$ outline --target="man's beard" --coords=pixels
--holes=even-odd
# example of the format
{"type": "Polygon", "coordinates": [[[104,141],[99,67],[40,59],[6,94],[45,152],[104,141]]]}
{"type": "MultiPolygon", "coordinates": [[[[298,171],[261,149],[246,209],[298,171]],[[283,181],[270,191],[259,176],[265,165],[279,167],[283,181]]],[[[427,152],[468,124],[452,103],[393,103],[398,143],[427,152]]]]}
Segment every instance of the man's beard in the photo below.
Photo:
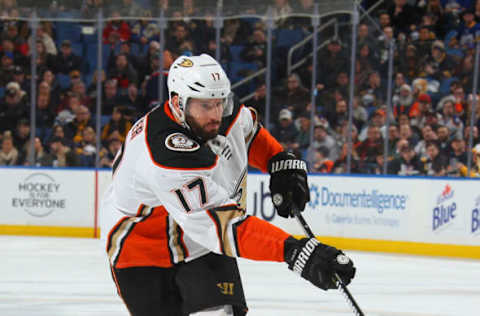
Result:
{"type": "MultiPolygon", "coordinates": [[[[218,135],[219,128],[218,128],[214,130],[207,131],[204,129],[206,128],[199,125],[192,116],[186,114],[185,117],[187,123],[190,127],[193,133],[203,141],[207,141],[214,138],[218,135]]],[[[208,123],[207,124],[207,125],[211,123],[218,123],[220,124],[222,122],[218,122],[212,121],[208,123]]]]}

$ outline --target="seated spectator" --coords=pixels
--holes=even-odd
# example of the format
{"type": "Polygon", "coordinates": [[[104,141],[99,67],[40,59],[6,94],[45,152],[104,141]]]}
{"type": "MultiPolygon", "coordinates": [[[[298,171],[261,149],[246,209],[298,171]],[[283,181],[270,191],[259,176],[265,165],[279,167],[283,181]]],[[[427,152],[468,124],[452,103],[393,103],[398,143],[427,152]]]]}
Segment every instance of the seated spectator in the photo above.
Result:
{"type": "Polygon", "coordinates": [[[54,125],[52,129],[51,137],[45,141],[46,144],[50,144],[53,138],[58,138],[62,139],[62,143],[71,148],[73,148],[73,140],[69,139],[65,137],[64,127],[61,125],[54,125]]]}
{"type": "MultiPolygon", "coordinates": [[[[363,45],[359,45],[359,48],[357,56],[358,59],[361,64],[370,69],[375,70],[379,69],[379,61],[373,50],[375,46],[371,46],[367,44],[361,44],[363,45]]],[[[373,45],[375,44],[370,44],[373,45]]]]}
{"type": "MultiPolygon", "coordinates": [[[[131,30],[131,40],[133,43],[137,43],[141,45],[141,46],[146,45],[159,37],[159,32],[158,23],[154,20],[140,19],[142,20],[134,21],[131,30]]],[[[150,17],[152,16],[145,11],[144,16],[146,17],[150,17]]]]}
{"type": "Polygon", "coordinates": [[[141,17],[144,10],[143,9],[137,2],[138,1],[130,0],[122,0],[120,12],[119,11],[120,16],[127,17],[141,17]]]}
{"type": "Polygon", "coordinates": [[[144,113],[146,109],[143,98],[139,93],[137,86],[134,84],[130,84],[127,90],[127,94],[121,97],[120,98],[119,104],[135,110],[136,111],[140,113],[144,113]]]}
{"type": "Polygon", "coordinates": [[[87,107],[81,104],[76,110],[74,120],[67,124],[64,128],[65,134],[68,139],[72,139],[75,144],[79,143],[83,140],[82,132],[87,126],[94,127],[93,121],[91,118],[91,114],[87,107]]]}
{"type": "Polygon", "coordinates": [[[78,70],[82,69],[82,58],[78,56],[73,53],[70,40],[64,40],[61,45],[60,52],[57,56],[53,69],[55,69],[55,73],[59,73],[63,74],[68,75],[74,70],[78,70]]]}
{"type": "Polygon", "coordinates": [[[450,145],[450,149],[448,157],[449,157],[449,168],[448,166],[449,171],[457,171],[459,166],[457,165],[460,163],[464,165],[467,165],[467,158],[466,145],[465,140],[461,137],[455,136],[451,141],[450,145]]]}
{"type": "Polygon", "coordinates": [[[432,142],[437,140],[438,139],[437,135],[431,125],[425,125],[422,129],[422,139],[417,143],[415,147],[415,151],[419,156],[421,158],[425,158],[427,155],[427,145],[432,142]]]}
{"type": "Polygon", "coordinates": [[[20,87],[20,90],[25,91],[25,92],[30,91],[30,80],[26,80],[25,70],[21,67],[23,66],[16,65],[13,70],[13,74],[12,81],[18,83],[20,87]]]}
{"type": "Polygon", "coordinates": [[[18,151],[20,156],[20,160],[19,163],[23,162],[24,157],[25,159],[26,151],[26,144],[29,140],[30,136],[30,122],[25,118],[18,120],[17,125],[15,131],[13,135],[14,146],[16,147],[18,151]]]}
{"type": "Polygon", "coordinates": [[[111,19],[106,25],[103,31],[103,44],[109,44],[114,45],[121,41],[129,41],[131,36],[131,30],[129,25],[126,21],[122,20],[120,13],[117,11],[113,11],[111,15],[111,19]]]}
{"type": "Polygon", "coordinates": [[[56,79],[55,75],[51,69],[47,69],[45,70],[44,70],[41,76],[41,82],[45,82],[49,85],[51,93],[52,94],[54,95],[56,99],[59,99],[61,90],[60,86],[57,79],[56,79]]]}
{"type": "MultiPolygon", "coordinates": [[[[341,151],[339,157],[335,162],[333,167],[334,173],[348,173],[347,165],[348,149],[348,143],[344,143],[341,148],[341,151]]],[[[360,160],[355,146],[352,147],[352,148],[350,164],[350,173],[362,173],[362,171],[360,167],[360,160]]]]}
{"type": "MultiPolygon", "coordinates": [[[[42,42],[46,52],[51,55],[56,56],[58,52],[54,41],[48,31],[47,32],[48,28],[47,22],[45,23],[41,23],[37,29],[37,39],[41,41],[42,42]]],[[[31,43],[31,36],[27,42],[31,43]]]]}
{"type": "Polygon", "coordinates": [[[313,173],[330,173],[333,171],[334,161],[333,161],[328,158],[329,156],[329,151],[327,147],[321,146],[314,152],[313,157],[312,165],[309,165],[309,171],[313,173]]]}
{"type": "MultiPolygon", "coordinates": [[[[349,91],[349,74],[345,71],[341,70],[338,74],[336,78],[334,89],[340,92],[344,96],[348,95],[349,91]]],[[[327,88],[329,88],[328,85],[327,88]]],[[[371,69],[373,68],[368,68],[371,69]]]]}
{"type": "Polygon", "coordinates": [[[450,134],[454,135],[463,136],[464,125],[462,121],[455,112],[454,105],[455,100],[454,100],[453,96],[448,96],[450,97],[443,98],[439,103],[437,107],[442,113],[442,117],[438,123],[445,126],[449,129],[450,134]]]}
{"type": "Polygon", "coordinates": [[[469,93],[467,100],[467,102],[464,113],[461,117],[462,121],[469,125],[470,125],[471,120],[473,115],[473,122],[474,126],[480,126],[480,99],[477,95],[477,101],[475,107],[475,109],[471,109],[473,108],[473,95],[469,93]]]}
{"type": "Polygon", "coordinates": [[[389,144],[387,156],[390,158],[394,158],[392,157],[397,154],[396,149],[396,145],[400,138],[399,129],[398,125],[395,123],[393,123],[389,125],[388,133],[389,143],[389,144]]]}
{"type": "Polygon", "coordinates": [[[114,138],[109,141],[108,146],[106,152],[104,152],[103,157],[100,161],[101,167],[104,168],[112,168],[115,157],[117,153],[120,149],[122,145],[122,142],[118,139],[114,138]]]}
{"type": "Polygon", "coordinates": [[[418,128],[422,128],[425,124],[425,116],[427,112],[428,111],[432,109],[431,100],[431,98],[428,94],[424,93],[420,93],[416,101],[412,106],[409,111],[409,115],[412,119],[411,120],[411,125],[415,126],[418,128]]]}
{"type": "Polygon", "coordinates": [[[422,57],[424,62],[431,51],[432,45],[435,39],[435,35],[431,27],[426,25],[421,25],[418,30],[418,38],[413,41],[413,43],[416,47],[418,55],[422,57]]]}
{"type": "Polygon", "coordinates": [[[10,131],[6,131],[3,135],[2,140],[2,142],[0,154],[0,165],[5,165],[10,166],[17,165],[19,158],[19,154],[13,143],[13,138],[10,131]]]}
{"type": "MultiPolygon", "coordinates": [[[[472,135],[473,133],[473,144],[479,144],[480,142],[480,140],[477,126],[475,126],[474,125],[472,135]]],[[[463,139],[466,139],[464,140],[469,141],[470,137],[470,130],[471,132],[470,126],[466,126],[464,130],[463,139]]]]}
{"type": "Polygon", "coordinates": [[[365,45],[370,49],[375,49],[375,38],[371,32],[370,32],[368,24],[364,23],[362,23],[358,25],[357,38],[357,44],[360,48],[364,46],[365,45]]]}
{"type": "Polygon", "coordinates": [[[13,94],[14,94],[15,99],[18,99],[21,104],[25,104],[30,101],[27,99],[28,95],[27,95],[26,91],[22,90],[20,85],[16,82],[15,81],[11,81],[5,86],[6,93],[13,94]]]}
{"type": "Polygon", "coordinates": [[[96,109],[96,104],[93,103],[93,101],[92,97],[87,94],[87,92],[85,84],[80,78],[78,72],[78,78],[75,70],[71,75],[71,85],[70,92],[75,94],[80,98],[80,102],[84,105],[88,107],[91,111],[96,109]],[[75,80],[76,77],[78,80],[75,80]]]}
{"type": "Polygon", "coordinates": [[[127,109],[126,108],[118,106],[114,108],[110,121],[104,126],[101,137],[102,142],[106,142],[111,139],[114,131],[118,131],[120,141],[123,142],[125,141],[125,137],[132,126],[132,123],[125,119],[123,112],[127,109]]]}
{"type": "MultiPolygon", "coordinates": [[[[337,149],[343,148],[341,147],[348,142],[348,122],[346,121],[341,128],[341,132],[337,134],[336,139],[337,145],[337,149]]],[[[351,140],[353,147],[354,148],[355,148],[361,143],[358,138],[358,130],[355,125],[351,125],[351,140]]],[[[320,118],[320,124],[324,124],[320,118]]],[[[328,127],[327,129],[328,132],[328,127]]],[[[328,126],[328,122],[327,125],[328,126]]]]}
{"type": "Polygon", "coordinates": [[[405,49],[400,56],[399,61],[399,68],[400,72],[404,73],[408,78],[416,78],[420,72],[421,68],[422,57],[417,50],[416,46],[412,44],[408,44],[405,49]]]}
{"type": "Polygon", "coordinates": [[[327,112],[325,115],[332,129],[335,130],[339,127],[343,125],[344,122],[348,121],[348,111],[347,102],[343,99],[341,99],[336,102],[335,112],[331,113],[327,112]]]}
{"type": "Polygon", "coordinates": [[[27,111],[25,106],[22,101],[22,98],[16,89],[10,89],[12,88],[6,90],[4,99],[0,101],[0,132],[7,130],[14,130],[16,126],[16,123],[19,119],[28,117],[27,111]]]}
{"type": "MultiPolygon", "coordinates": [[[[3,37],[2,41],[2,49],[3,55],[9,59],[4,61],[8,63],[8,64],[12,63],[13,64],[18,65],[24,68],[28,66],[30,61],[25,54],[20,52],[17,47],[11,39],[3,37]]],[[[9,78],[2,78],[5,80],[9,80],[9,78]]],[[[3,59],[2,62],[3,64],[3,59]]]]}
{"type": "Polygon", "coordinates": [[[370,163],[374,162],[375,158],[376,152],[383,149],[383,139],[379,127],[373,124],[368,127],[367,134],[367,138],[358,145],[357,150],[359,155],[360,161],[366,163],[370,163]]]}
{"type": "Polygon", "coordinates": [[[375,71],[369,74],[368,79],[368,80],[364,85],[360,87],[360,94],[363,95],[370,95],[374,97],[377,103],[378,104],[382,104],[385,102],[386,98],[385,89],[382,84],[381,78],[379,72],[375,71]]]}
{"type": "Polygon", "coordinates": [[[156,55],[152,55],[150,61],[150,67],[141,86],[142,91],[143,91],[142,95],[144,96],[144,104],[143,108],[150,110],[151,108],[151,104],[158,101],[160,93],[159,92],[159,80],[163,75],[163,98],[162,102],[168,98],[168,91],[167,82],[168,70],[173,61],[173,55],[168,52],[169,51],[164,51],[163,67],[164,71],[159,71],[160,61],[159,57],[156,55]]]}
{"type": "Polygon", "coordinates": [[[51,130],[55,117],[54,113],[50,104],[49,95],[47,94],[39,94],[37,97],[36,121],[36,131],[39,138],[43,141],[47,137],[51,130]]]}
{"type": "Polygon", "coordinates": [[[395,117],[396,117],[400,114],[404,114],[404,113],[408,114],[413,103],[414,99],[413,100],[412,90],[409,85],[403,83],[399,89],[399,93],[394,95],[392,103],[393,103],[393,112],[395,117]]]}
{"type": "Polygon", "coordinates": [[[295,73],[293,73],[288,76],[287,81],[286,90],[284,86],[275,93],[275,98],[277,99],[276,104],[284,104],[293,113],[294,117],[298,117],[298,116],[306,111],[306,104],[309,102],[310,96],[309,90],[303,87],[299,76],[295,73]]]}
{"type": "Polygon", "coordinates": [[[445,176],[445,171],[448,165],[448,158],[440,152],[438,145],[436,141],[429,141],[426,146],[426,157],[422,158],[422,162],[424,165],[424,172],[426,175],[437,176],[445,176]]]}
{"type": "MultiPolygon", "coordinates": [[[[472,150],[472,164],[470,172],[469,177],[480,177],[480,144],[477,144],[472,150]]],[[[461,163],[460,162],[457,166],[461,176],[466,177],[468,173],[468,169],[466,165],[461,163]]]]}
{"type": "Polygon", "coordinates": [[[55,66],[56,61],[57,63],[56,57],[58,57],[47,52],[45,45],[42,40],[37,40],[36,44],[37,56],[36,64],[37,66],[37,72],[42,73],[45,69],[50,69],[55,66]]]}
{"type": "Polygon", "coordinates": [[[37,95],[38,95],[42,94],[47,96],[50,101],[50,103],[52,111],[56,111],[60,103],[60,96],[56,91],[52,90],[50,84],[46,81],[41,81],[38,85],[37,95]]]}
{"type": "Polygon", "coordinates": [[[120,95],[118,91],[118,87],[117,82],[115,79],[110,79],[105,81],[104,86],[104,92],[102,95],[103,98],[102,103],[102,115],[112,115],[113,109],[113,108],[119,104],[120,99],[120,95]]]}
{"type": "Polygon", "coordinates": [[[308,114],[303,114],[296,120],[296,124],[298,124],[298,129],[299,131],[296,137],[294,142],[293,147],[294,150],[303,151],[307,149],[310,143],[310,126],[311,122],[310,115],[308,114]]]}
{"type": "Polygon", "coordinates": [[[64,144],[62,139],[58,138],[53,138],[50,143],[50,152],[53,158],[52,163],[52,167],[75,167],[80,165],[78,155],[69,147],[64,144]]]}
{"type": "Polygon", "coordinates": [[[267,43],[265,34],[264,30],[258,28],[254,30],[248,43],[241,53],[241,58],[248,62],[256,63],[260,69],[265,67],[266,59],[266,53],[267,43]]]}
{"type": "MultiPolygon", "coordinates": [[[[143,82],[147,76],[151,76],[155,72],[159,71],[158,62],[156,67],[152,67],[152,59],[159,56],[160,49],[160,45],[158,41],[151,41],[148,46],[148,49],[145,54],[141,56],[138,60],[140,64],[138,68],[139,78],[139,82],[143,82]]],[[[164,59],[172,59],[171,51],[165,50],[164,53],[164,59]]]]}
{"type": "Polygon", "coordinates": [[[446,54],[444,44],[441,40],[437,40],[433,42],[431,50],[431,54],[429,58],[430,60],[436,68],[438,72],[433,75],[440,80],[444,80],[453,77],[453,69],[455,69],[457,65],[454,59],[450,56],[446,54]]]}
{"type": "Polygon", "coordinates": [[[339,149],[335,140],[332,136],[328,134],[328,126],[324,123],[320,123],[315,125],[314,130],[313,140],[312,144],[308,148],[306,154],[306,160],[309,165],[312,166],[315,164],[315,153],[322,147],[328,150],[327,156],[325,157],[332,161],[336,161],[338,157],[339,153],[339,149]]]}
{"type": "Polygon", "coordinates": [[[272,131],[272,135],[281,143],[285,150],[293,149],[294,147],[295,140],[298,134],[298,130],[295,126],[292,113],[288,109],[284,109],[279,112],[278,120],[279,120],[278,126],[277,124],[272,131]]]}
{"type": "Polygon", "coordinates": [[[30,163],[28,159],[30,156],[31,149],[30,142],[29,140],[26,144],[27,152],[26,158],[27,157],[24,164],[27,166],[45,167],[49,167],[53,165],[53,156],[46,152],[40,139],[40,138],[36,137],[34,143],[34,149],[33,164],[30,163]]]}
{"type": "Polygon", "coordinates": [[[0,57],[1,57],[0,64],[0,85],[5,86],[6,84],[7,83],[11,81],[13,76],[14,64],[13,53],[8,52],[4,52],[0,57]]]}
{"type": "Polygon", "coordinates": [[[393,95],[399,95],[401,89],[404,84],[408,86],[410,89],[410,93],[411,91],[411,89],[407,82],[406,78],[404,74],[400,72],[396,72],[394,76],[395,76],[394,84],[393,89],[393,95]]]}
{"type": "Polygon", "coordinates": [[[263,83],[259,85],[255,91],[253,98],[249,101],[249,103],[257,112],[259,117],[258,118],[258,119],[260,123],[265,124],[264,118],[265,118],[266,95],[266,85],[267,84],[263,83]]]}
{"type": "Polygon", "coordinates": [[[442,125],[438,125],[437,129],[436,127],[437,140],[439,144],[439,148],[441,152],[447,156],[449,156],[451,151],[450,144],[451,139],[450,135],[450,131],[447,126],[442,125]]]}
{"type": "Polygon", "coordinates": [[[480,26],[475,19],[475,13],[473,9],[468,9],[462,12],[463,23],[461,23],[457,31],[457,36],[456,38],[463,49],[467,49],[475,46],[475,38],[478,31],[480,31],[480,26]]]}
{"type": "Polygon", "coordinates": [[[291,24],[290,20],[288,17],[288,15],[292,14],[293,11],[287,0],[275,0],[274,3],[272,12],[275,23],[275,27],[278,28],[289,28],[291,24]]]}
{"type": "Polygon", "coordinates": [[[393,26],[395,26],[398,30],[398,32],[408,33],[417,23],[419,19],[417,12],[410,4],[408,4],[406,0],[395,0],[388,9],[388,13],[391,18],[391,22],[393,26]]]}
{"type": "MultiPolygon", "coordinates": [[[[381,175],[379,174],[384,174],[384,160],[385,162],[384,155],[384,150],[378,150],[375,154],[375,158],[374,163],[372,163],[367,167],[369,167],[369,171],[368,169],[367,173],[372,174],[381,175]]],[[[388,174],[388,170],[387,168],[387,172],[388,174]]]]}
{"type": "Polygon", "coordinates": [[[320,50],[319,56],[318,71],[317,73],[322,74],[319,79],[319,84],[326,86],[335,81],[339,73],[343,71],[348,71],[349,67],[348,59],[346,53],[341,44],[338,38],[333,38],[328,41],[327,48],[320,50]]]}
{"type": "Polygon", "coordinates": [[[82,131],[82,141],[77,144],[75,148],[75,151],[78,156],[80,161],[80,165],[87,167],[95,167],[96,149],[96,135],[95,131],[92,127],[88,126],[82,131]]]}
{"type": "Polygon", "coordinates": [[[107,72],[109,73],[115,69],[116,65],[116,57],[120,54],[126,55],[128,63],[132,65],[134,69],[139,69],[140,65],[141,67],[141,62],[139,58],[131,52],[131,44],[132,43],[123,41],[121,42],[120,43],[120,48],[118,54],[116,51],[115,46],[111,46],[110,50],[110,54],[108,59],[107,72]]]}
{"type": "Polygon", "coordinates": [[[388,174],[408,176],[415,175],[419,175],[423,173],[423,166],[420,160],[416,154],[414,149],[412,145],[407,143],[400,148],[400,156],[392,160],[388,165],[388,174]]]}
{"type": "Polygon", "coordinates": [[[360,131],[359,135],[359,139],[360,141],[364,141],[368,136],[367,137],[368,131],[370,126],[373,126],[378,127],[382,137],[386,137],[386,125],[385,127],[386,119],[386,114],[384,110],[383,109],[379,109],[375,111],[374,111],[371,116],[370,118],[370,122],[369,126],[365,127],[360,131]]]}
{"type": "Polygon", "coordinates": [[[67,105],[64,109],[60,111],[55,119],[55,124],[59,125],[64,126],[68,124],[74,120],[77,109],[82,105],[80,99],[79,95],[78,95],[74,93],[70,93],[65,97],[65,101],[67,105]]]}
{"type": "MultiPolygon", "coordinates": [[[[376,49],[378,57],[379,66],[385,67],[388,63],[390,42],[394,41],[395,43],[395,39],[394,28],[391,26],[387,26],[382,29],[383,33],[378,36],[376,44],[376,49]]],[[[377,68],[376,68],[372,70],[381,70],[377,68]]]]}
{"type": "Polygon", "coordinates": [[[364,106],[362,104],[361,98],[358,96],[354,96],[353,103],[353,123],[359,128],[363,128],[363,126],[367,123],[368,119],[368,113],[364,106]]]}
{"type": "MultiPolygon", "coordinates": [[[[192,38],[190,34],[190,30],[186,24],[182,22],[177,22],[173,27],[171,32],[167,38],[166,46],[168,50],[172,52],[176,52],[181,55],[184,52],[180,48],[185,42],[189,42],[193,44],[192,38]]],[[[195,46],[191,48],[195,51],[195,46]]]]}
{"type": "Polygon", "coordinates": [[[115,61],[115,66],[108,74],[108,78],[116,80],[118,84],[118,88],[120,89],[120,94],[126,94],[127,89],[130,84],[137,84],[138,79],[138,75],[136,71],[131,63],[129,63],[128,58],[126,54],[121,53],[116,56],[115,61]]]}

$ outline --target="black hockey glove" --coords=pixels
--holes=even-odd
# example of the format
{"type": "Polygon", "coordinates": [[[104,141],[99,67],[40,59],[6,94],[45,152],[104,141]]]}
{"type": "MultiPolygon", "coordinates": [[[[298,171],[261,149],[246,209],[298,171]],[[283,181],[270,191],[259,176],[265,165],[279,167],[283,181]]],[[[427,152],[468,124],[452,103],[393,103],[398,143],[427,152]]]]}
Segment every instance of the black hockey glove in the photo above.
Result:
{"type": "Polygon", "coordinates": [[[276,209],[278,214],[283,217],[288,218],[289,216],[293,217],[292,211],[293,205],[297,206],[299,211],[303,211],[307,202],[310,201],[310,193],[307,181],[307,170],[305,161],[296,158],[294,154],[285,152],[281,152],[271,158],[268,164],[268,168],[270,175],[270,182],[269,187],[273,204],[276,209]]]}
{"type": "Polygon", "coordinates": [[[289,269],[299,274],[316,286],[324,290],[335,289],[338,287],[334,274],[337,273],[345,285],[348,285],[355,275],[356,268],[350,258],[345,255],[342,251],[330,246],[321,243],[314,238],[305,238],[298,240],[290,236],[285,242],[285,259],[289,269]]]}

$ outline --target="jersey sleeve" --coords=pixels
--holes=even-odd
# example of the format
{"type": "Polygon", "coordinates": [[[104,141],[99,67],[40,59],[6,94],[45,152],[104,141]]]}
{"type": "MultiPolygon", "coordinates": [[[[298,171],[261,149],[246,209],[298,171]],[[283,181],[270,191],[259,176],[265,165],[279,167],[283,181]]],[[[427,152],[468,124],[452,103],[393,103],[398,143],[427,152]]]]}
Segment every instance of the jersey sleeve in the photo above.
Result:
{"type": "Polygon", "coordinates": [[[242,106],[240,119],[240,123],[243,129],[248,150],[248,160],[250,165],[264,172],[267,172],[268,161],[275,155],[283,150],[282,146],[258,121],[258,116],[255,108],[242,106]]]}
{"type": "Polygon", "coordinates": [[[255,260],[273,261],[284,262],[284,240],[289,237],[287,233],[263,220],[247,215],[243,209],[239,208],[236,202],[229,198],[225,189],[217,184],[208,177],[208,173],[190,173],[185,175],[177,172],[168,176],[155,179],[151,186],[167,211],[191,239],[213,252],[233,257],[242,257],[255,260]]]}

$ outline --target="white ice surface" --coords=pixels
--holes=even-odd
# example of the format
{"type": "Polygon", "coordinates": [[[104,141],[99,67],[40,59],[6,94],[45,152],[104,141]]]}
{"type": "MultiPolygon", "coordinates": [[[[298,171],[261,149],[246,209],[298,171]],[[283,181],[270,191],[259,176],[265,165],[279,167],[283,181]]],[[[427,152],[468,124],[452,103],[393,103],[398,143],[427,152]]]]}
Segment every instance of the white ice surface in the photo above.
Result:
{"type": "MultiPolygon", "coordinates": [[[[117,295],[104,258],[103,246],[99,240],[89,239],[0,236],[0,316],[128,316],[127,312],[117,295]]],[[[436,315],[480,316],[480,261],[432,258],[408,256],[349,252],[358,269],[357,277],[349,288],[366,315],[400,315],[417,316],[436,315]]],[[[239,260],[248,305],[250,309],[249,316],[280,316],[353,315],[341,294],[337,291],[324,292],[312,286],[288,270],[284,264],[239,260]]]]}

